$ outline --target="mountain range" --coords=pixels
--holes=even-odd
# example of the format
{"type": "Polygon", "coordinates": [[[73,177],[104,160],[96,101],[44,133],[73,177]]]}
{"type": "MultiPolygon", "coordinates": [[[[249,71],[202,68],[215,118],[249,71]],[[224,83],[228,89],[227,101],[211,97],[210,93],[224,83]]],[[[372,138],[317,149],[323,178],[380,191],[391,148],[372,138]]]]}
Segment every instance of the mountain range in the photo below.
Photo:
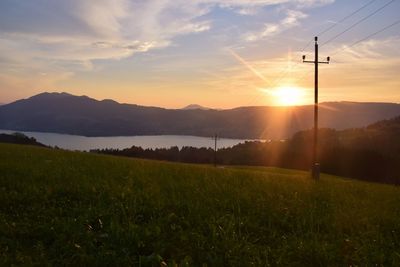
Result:
{"type": "MultiPolygon", "coordinates": [[[[217,133],[220,137],[231,138],[256,139],[282,139],[287,138],[297,131],[311,128],[313,124],[313,105],[283,107],[271,106],[255,106],[221,110],[209,109],[170,109],[142,106],[131,104],[123,104],[108,99],[100,101],[84,96],[76,96],[66,93],[44,93],[1,106],[0,107],[0,129],[5,129],[19,131],[28,131],[49,132],[90,136],[118,136],[141,135],[181,135],[212,136],[217,133]]],[[[320,127],[327,127],[339,130],[349,128],[362,127],[380,120],[387,119],[400,115],[400,105],[392,103],[327,102],[320,104],[320,127]]]]}

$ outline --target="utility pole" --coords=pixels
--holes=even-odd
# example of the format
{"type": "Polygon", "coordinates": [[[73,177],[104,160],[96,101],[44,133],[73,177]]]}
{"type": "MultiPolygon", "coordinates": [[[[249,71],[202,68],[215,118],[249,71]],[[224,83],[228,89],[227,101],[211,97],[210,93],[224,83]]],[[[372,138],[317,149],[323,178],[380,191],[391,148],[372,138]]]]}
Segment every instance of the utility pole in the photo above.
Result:
{"type": "Polygon", "coordinates": [[[219,135],[215,134],[213,140],[214,138],[214,165],[216,168],[217,164],[217,144],[218,136],[219,135]]]}
{"type": "Polygon", "coordinates": [[[313,147],[312,163],[311,170],[311,175],[314,180],[319,180],[320,172],[320,165],[318,161],[318,64],[329,64],[330,60],[329,56],[327,57],[327,61],[319,61],[318,54],[318,37],[314,37],[315,43],[315,57],[314,61],[307,61],[305,60],[306,56],[304,55],[302,56],[303,60],[303,63],[313,63],[315,66],[315,80],[314,85],[315,89],[314,94],[314,126],[313,147]]]}

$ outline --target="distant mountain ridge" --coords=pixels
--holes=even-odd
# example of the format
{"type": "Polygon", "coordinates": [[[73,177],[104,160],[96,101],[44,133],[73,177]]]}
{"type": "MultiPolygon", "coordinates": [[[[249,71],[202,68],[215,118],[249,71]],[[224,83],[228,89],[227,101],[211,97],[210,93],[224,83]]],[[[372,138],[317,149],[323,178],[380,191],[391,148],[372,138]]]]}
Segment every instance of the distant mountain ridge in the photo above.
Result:
{"type": "Polygon", "coordinates": [[[181,109],[186,110],[193,110],[197,109],[204,110],[208,110],[212,108],[210,108],[204,107],[200,105],[196,104],[192,104],[188,105],[181,109]]]}
{"type": "MultiPolygon", "coordinates": [[[[268,106],[252,107],[242,107],[224,110],[178,109],[168,109],[156,107],[148,107],[131,104],[121,104],[112,100],[105,100],[99,101],[86,96],[76,96],[66,93],[43,93],[29,98],[20,100],[0,107],[0,128],[19,131],[28,131],[49,132],[90,136],[118,136],[141,135],[182,135],[211,136],[217,133],[220,137],[251,139],[280,139],[289,137],[297,131],[311,128],[313,124],[313,106],[283,107],[268,106]]],[[[391,103],[326,102],[321,104],[320,115],[320,127],[327,127],[339,130],[349,128],[363,127],[377,121],[391,118],[400,115],[400,105],[391,103]]]]}

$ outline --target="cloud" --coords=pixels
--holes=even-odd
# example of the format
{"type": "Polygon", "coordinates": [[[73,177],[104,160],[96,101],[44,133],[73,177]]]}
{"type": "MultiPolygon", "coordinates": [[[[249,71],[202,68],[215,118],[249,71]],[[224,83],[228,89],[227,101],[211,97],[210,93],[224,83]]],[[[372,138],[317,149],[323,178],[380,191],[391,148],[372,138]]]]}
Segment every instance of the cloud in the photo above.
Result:
{"type": "Polygon", "coordinates": [[[260,8],[256,7],[252,6],[254,7],[245,7],[236,9],[236,12],[241,15],[248,15],[246,16],[254,15],[258,13],[259,9],[260,8]]]}
{"type": "Polygon", "coordinates": [[[400,85],[400,81],[397,77],[400,70],[400,59],[398,56],[398,48],[400,45],[400,39],[398,36],[381,39],[370,39],[351,47],[344,45],[343,46],[331,45],[324,47],[324,50],[331,51],[322,53],[332,55],[330,65],[325,67],[321,74],[321,81],[323,81],[327,90],[326,97],[334,97],[337,99],[348,99],[358,101],[385,101],[389,102],[398,101],[399,97],[398,89],[400,85]]]}
{"type": "Polygon", "coordinates": [[[302,8],[306,8],[322,6],[334,3],[336,1],[334,0],[300,0],[298,1],[297,2],[297,6],[302,8]]]}
{"type": "Polygon", "coordinates": [[[90,0],[74,0],[64,1],[40,0],[23,2],[19,1],[4,0],[0,6],[0,51],[22,48],[15,43],[25,43],[25,51],[31,51],[31,57],[41,56],[45,58],[81,60],[108,59],[118,59],[130,56],[134,54],[169,45],[174,37],[184,34],[197,33],[208,31],[211,27],[211,21],[196,19],[200,16],[208,12],[208,8],[201,7],[201,3],[195,4],[186,4],[182,1],[147,0],[149,1],[107,0],[99,0],[94,3],[90,0]]]}
{"type": "Polygon", "coordinates": [[[301,19],[307,18],[307,14],[297,10],[287,10],[286,12],[286,16],[282,20],[277,23],[266,23],[261,31],[249,33],[244,35],[244,39],[249,42],[256,41],[262,39],[266,37],[272,36],[282,32],[283,31],[288,29],[299,25],[301,19]]]}
{"type": "Polygon", "coordinates": [[[324,49],[332,51],[332,59],[337,62],[341,64],[353,64],[362,61],[362,62],[369,61],[371,62],[370,66],[372,67],[377,64],[371,64],[374,62],[378,64],[381,62],[397,62],[400,60],[397,55],[398,53],[398,48],[400,45],[400,39],[397,35],[397,37],[391,37],[383,39],[372,39],[366,40],[357,44],[353,46],[343,45],[339,47],[336,45],[330,45],[324,49]]]}
{"type": "MultiPolygon", "coordinates": [[[[13,68],[24,68],[28,71],[33,69],[39,73],[47,73],[56,64],[60,75],[56,77],[68,77],[64,73],[70,74],[77,71],[86,71],[94,69],[93,60],[117,60],[130,57],[135,54],[147,52],[151,50],[164,48],[173,44],[176,37],[191,34],[197,34],[211,30],[213,26],[213,20],[208,15],[217,7],[248,16],[256,14],[261,8],[271,6],[289,5],[302,7],[307,6],[320,5],[330,1],[326,0],[173,0],[95,0],[70,0],[66,1],[40,0],[23,1],[19,0],[1,0],[0,5],[0,53],[5,60],[0,65],[2,69],[13,68]]],[[[286,13],[286,17],[277,24],[266,24],[260,36],[264,37],[276,34],[285,29],[296,25],[306,15],[299,11],[291,10],[286,13]]]]}
{"type": "MultiPolygon", "coordinates": [[[[400,85],[400,81],[397,77],[400,70],[400,60],[398,56],[398,49],[400,42],[399,36],[390,38],[369,40],[352,47],[332,45],[324,47],[323,54],[333,55],[331,64],[322,66],[320,71],[321,95],[321,101],[347,100],[352,101],[385,101],[389,102],[398,101],[399,97],[398,89],[400,85]]],[[[312,95],[314,82],[313,68],[307,64],[295,64],[301,60],[301,53],[295,58],[293,63],[289,55],[287,59],[284,55],[272,57],[267,60],[251,59],[243,59],[237,60],[235,56],[231,58],[235,64],[231,64],[226,68],[212,73],[215,77],[209,77],[206,84],[207,88],[215,88],[230,94],[254,94],[254,100],[244,105],[262,104],[269,100],[258,88],[271,89],[281,86],[294,86],[304,88],[312,95]]]]}
{"type": "Polygon", "coordinates": [[[281,21],[281,25],[285,27],[291,27],[299,25],[299,20],[303,19],[307,17],[307,15],[300,11],[293,10],[289,10],[288,9],[286,18],[285,18],[281,21]]]}

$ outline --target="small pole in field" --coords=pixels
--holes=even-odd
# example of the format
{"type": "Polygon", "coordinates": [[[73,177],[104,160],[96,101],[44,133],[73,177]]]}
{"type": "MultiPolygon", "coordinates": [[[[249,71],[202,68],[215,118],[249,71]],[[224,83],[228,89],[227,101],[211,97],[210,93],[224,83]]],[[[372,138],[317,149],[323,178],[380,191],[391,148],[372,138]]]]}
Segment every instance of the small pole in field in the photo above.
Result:
{"type": "Polygon", "coordinates": [[[214,165],[216,168],[217,164],[217,144],[218,136],[216,133],[214,136],[214,165]]]}

